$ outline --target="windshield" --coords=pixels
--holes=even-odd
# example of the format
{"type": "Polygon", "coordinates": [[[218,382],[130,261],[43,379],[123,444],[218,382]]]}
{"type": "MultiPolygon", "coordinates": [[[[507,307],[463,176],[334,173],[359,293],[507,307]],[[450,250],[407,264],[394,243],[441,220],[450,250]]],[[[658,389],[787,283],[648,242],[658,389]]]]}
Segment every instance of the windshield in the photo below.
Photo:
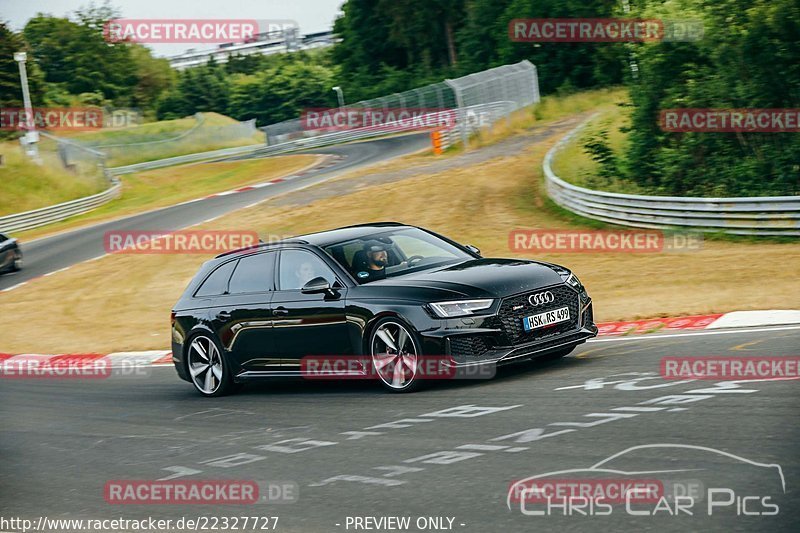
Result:
{"type": "Polygon", "coordinates": [[[327,246],[324,249],[362,284],[389,277],[399,276],[412,272],[454,263],[475,258],[467,252],[431,234],[417,228],[400,228],[380,232],[327,246]]]}

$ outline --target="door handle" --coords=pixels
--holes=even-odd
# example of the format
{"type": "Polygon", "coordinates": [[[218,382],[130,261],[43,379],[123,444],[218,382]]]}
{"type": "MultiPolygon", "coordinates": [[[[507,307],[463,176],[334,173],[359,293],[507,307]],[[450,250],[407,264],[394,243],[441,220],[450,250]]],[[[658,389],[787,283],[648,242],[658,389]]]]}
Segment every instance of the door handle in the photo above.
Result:
{"type": "Polygon", "coordinates": [[[289,310],[284,307],[280,306],[273,310],[273,314],[276,315],[287,315],[289,314],[289,310]]]}
{"type": "Polygon", "coordinates": [[[226,311],[220,311],[216,316],[216,318],[222,320],[226,320],[231,318],[231,313],[226,311]]]}

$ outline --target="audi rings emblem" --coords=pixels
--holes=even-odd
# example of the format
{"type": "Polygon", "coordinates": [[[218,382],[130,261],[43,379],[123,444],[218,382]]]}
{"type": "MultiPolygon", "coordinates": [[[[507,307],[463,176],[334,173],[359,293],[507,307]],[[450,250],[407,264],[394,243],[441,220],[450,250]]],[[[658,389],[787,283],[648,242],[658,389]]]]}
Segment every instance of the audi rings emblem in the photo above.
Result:
{"type": "Polygon", "coordinates": [[[528,300],[531,305],[535,307],[541,305],[554,302],[555,298],[552,292],[548,291],[543,291],[545,292],[536,293],[529,296],[528,300]]]}

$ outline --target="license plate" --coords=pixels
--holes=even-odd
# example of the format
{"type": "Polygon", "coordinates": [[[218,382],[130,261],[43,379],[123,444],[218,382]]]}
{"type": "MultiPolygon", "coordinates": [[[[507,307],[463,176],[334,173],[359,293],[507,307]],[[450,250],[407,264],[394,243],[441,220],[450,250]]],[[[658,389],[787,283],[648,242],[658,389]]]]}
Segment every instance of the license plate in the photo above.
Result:
{"type": "Polygon", "coordinates": [[[525,332],[555,324],[567,321],[570,319],[568,306],[523,318],[523,325],[525,332]]]}

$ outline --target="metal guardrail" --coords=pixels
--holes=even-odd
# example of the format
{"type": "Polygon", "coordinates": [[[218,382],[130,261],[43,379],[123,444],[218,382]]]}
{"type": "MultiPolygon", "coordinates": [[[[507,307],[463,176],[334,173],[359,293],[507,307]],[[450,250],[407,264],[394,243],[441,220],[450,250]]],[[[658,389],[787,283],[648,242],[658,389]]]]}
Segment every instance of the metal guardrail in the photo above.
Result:
{"type": "Polygon", "coordinates": [[[117,181],[108,189],[94,195],[47,207],[16,214],[0,217],[0,232],[11,232],[27,230],[31,229],[87,212],[119,196],[121,192],[122,184],[117,181]]]}
{"type": "Polygon", "coordinates": [[[701,231],[745,235],[800,236],[800,196],[720,198],[655,196],[624,194],[593,190],[571,184],[558,177],[552,169],[552,163],[555,155],[592,120],[592,116],[574,129],[549,150],[545,157],[543,167],[548,195],[556,204],[574,213],[588,218],[624,226],[659,229],[670,228],[689,228],[701,231]]]}

